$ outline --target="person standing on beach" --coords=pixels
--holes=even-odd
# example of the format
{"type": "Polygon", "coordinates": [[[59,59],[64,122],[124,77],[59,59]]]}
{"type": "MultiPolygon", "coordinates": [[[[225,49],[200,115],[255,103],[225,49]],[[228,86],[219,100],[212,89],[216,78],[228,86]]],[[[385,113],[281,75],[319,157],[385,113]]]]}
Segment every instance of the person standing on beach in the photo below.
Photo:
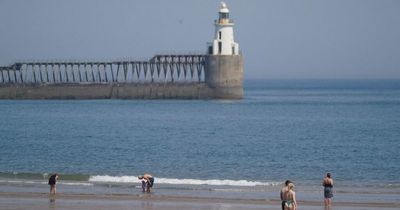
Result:
{"type": "Polygon", "coordinates": [[[50,186],[50,194],[56,194],[56,183],[58,179],[58,174],[56,173],[51,176],[50,177],[48,183],[50,186]]]}
{"type": "Polygon", "coordinates": [[[150,193],[154,183],[154,178],[151,174],[147,173],[146,173],[143,175],[138,177],[138,179],[140,179],[142,183],[142,190],[143,192],[147,192],[150,193]]]}
{"type": "Polygon", "coordinates": [[[296,193],[295,195],[294,189],[294,185],[293,183],[289,183],[287,187],[287,191],[283,192],[283,193],[282,197],[284,206],[284,210],[296,210],[297,208],[296,193]]]}
{"type": "Polygon", "coordinates": [[[293,182],[289,181],[291,180],[286,180],[285,183],[284,188],[283,186],[280,192],[281,205],[282,209],[283,210],[285,209],[285,202],[283,198],[284,194],[284,193],[288,191],[288,184],[293,182]]]}
{"type": "Polygon", "coordinates": [[[324,177],[322,184],[324,188],[324,203],[326,207],[332,205],[333,189],[333,180],[330,173],[326,173],[328,174],[324,177]]]}

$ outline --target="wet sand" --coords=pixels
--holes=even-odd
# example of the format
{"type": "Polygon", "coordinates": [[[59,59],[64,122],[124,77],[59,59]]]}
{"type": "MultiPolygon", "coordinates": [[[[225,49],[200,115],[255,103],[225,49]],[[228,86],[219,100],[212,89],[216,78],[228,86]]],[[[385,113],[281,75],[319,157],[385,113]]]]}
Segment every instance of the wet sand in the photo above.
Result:
{"type": "MultiPolygon", "coordinates": [[[[263,209],[269,210],[280,209],[280,200],[246,199],[209,198],[178,196],[161,196],[149,194],[132,195],[126,194],[109,194],[105,195],[85,194],[58,194],[52,197],[46,193],[12,193],[2,192],[0,195],[0,209],[8,209],[12,210],[23,209],[41,210],[50,209],[65,210],[69,209],[73,210],[84,209],[94,210],[103,209],[115,209],[119,210],[126,209],[153,210],[172,210],[179,209],[198,210],[213,209],[236,210],[247,209],[252,210],[263,209]]],[[[350,210],[395,209],[400,209],[400,203],[354,202],[335,202],[331,209],[350,210]]],[[[299,201],[299,209],[316,210],[324,209],[322,202],[308,201],[299,201]]]]}

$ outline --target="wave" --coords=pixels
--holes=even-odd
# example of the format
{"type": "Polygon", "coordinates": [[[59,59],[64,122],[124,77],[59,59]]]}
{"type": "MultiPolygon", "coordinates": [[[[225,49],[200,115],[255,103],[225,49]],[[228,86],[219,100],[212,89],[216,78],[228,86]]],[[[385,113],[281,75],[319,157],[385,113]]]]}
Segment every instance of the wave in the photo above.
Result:
{"type": "MultiPolygon", "coordinates": [[[[272,186],[281,185],[281,182],[261,182],[257,181],[239,180],[222,180],[212,179],[208,180],[192,179],[188,179],[166,178],[161,178],[155,177],[155,182],[158,184],[186,185],[201,185],[224,186],[242,186],[246,187],[253,186],[272,186]]],[[[140,183],[140,180],[137,179],[137,176],[116,176],[100,175],[95,176],[90,176],[88,182],[120,183],[140,183]]]]}
{"type": "MultiPolygon", "coordinates": [[[[194,179],[162,178],[156,177],[156,183],[159,184],[182,185],[200,185],[223,186],[241,186],[245,187],[258,186],[272,186],[281,185],[281,182],[266,182],[246,180],[210,179],[194,179]]],[[[60,184],[71,185],[92,185],[92,183],[117,183],[126,183],[139,184],[141,180],[138,180],[137,176],[121,176],[99,175],[66,174],[60,174],[59,182],[60,184]]],[[[0,172],[0,182],[17,183],[21,183],[30,184],[33,180],[35,184],[36,183],[42,182],[47,184],[47,180],[51,174],[49,173],[36,173],[14,172],[0,172]]]]}
{"type": "Polygon", "coordinates": [[[98,182],[115,183],[140,183],[140,182],[137,177],[138,176],[115,176],[101,175],[98,175],[94,176],[90,176],[88,181],[91,182],[98,182]]]}
{"type": "MultiPolygon", "coordinates": [[[[0,183],[17,184],[24,184],[22,185],[29,184],[27,185],[34,184],[48,185],[47,181],[42,181],[24,180],[0,180],[0,183]]],[[[68,182],[63,181],[59,181],[57,184],[61,185],[78,186],[93,186],[93,183],[81,182],[72,182],[66,181],[68,182]]]]}
{"type": "MultiPolygon", "coordinates": [[[[190,186],[214,186],[241,187],[258,187],[279,186],[283,183],[279,181],[265,181],[243,180],[215,179],[193,179],[187,178],[183,179],[175,178],[171,178],[155,177],[156,184],[164,184],[170,186],[164,186],[162,187],[174,188],[174,185],[179,185],[179,189],[186,186],[192,189],[190,186]]],[[[101,175],[64,174],[60,173],[60,178],[58,183],[61,185],[73,185],[80,186],[111,185],[131,184],[140,185],[140,180],[137,179],[137,176],[123,176],[101,175]]],[[[42,184],[47,185],[48,177],[52,174],[48,173],[36,173],[14,172],[0,172],[0,184],[14,184],[18,185],[22,184],[31,185],[42,184]]],[[[400,183],[396,182],[390,183],[382,183],[378,182],[376,183],[371,183],[367,185],[363,184],[357,185],[351,185],[357,188],[363,188],[363,187],[384,189],[391,190],[396,190],[400,188],[400,183]]],[[[314,186],[313,183],[303,181],[301,184],[304,185],[314,186]]]]}
{"type": "Polygon", "coordinates": [[[59,182],[59,184],[63,185],[78,186],[91,186],[95,185],[93,183],[77,182],[59,182]]]}
{"type": "MultiPolygon", "coordinates": [[[[38,173],[20,172],[0,172],[0,178],[13,179],[35,180],[46,180],[50,177],[51,173],[38,173]]],[[[89,175],[75,174],[60,174],[60,177],[62,177],[62,180],[77,181],[88,181],[88,180],[90,176],[89,175]]]]}

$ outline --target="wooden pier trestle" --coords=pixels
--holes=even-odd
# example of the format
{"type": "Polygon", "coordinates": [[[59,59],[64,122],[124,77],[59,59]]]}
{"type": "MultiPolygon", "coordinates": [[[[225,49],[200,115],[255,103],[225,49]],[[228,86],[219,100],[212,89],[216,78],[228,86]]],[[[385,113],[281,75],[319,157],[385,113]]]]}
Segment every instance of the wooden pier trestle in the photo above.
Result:
{"type": "Polygon", "coordinates": [[[63,84],[70,83],[81,84],[133,83],[156,83],[160,84],[167,83],[203,83],[205,80],[205,59],[206,55],[194,55],[157,55],[147,61],[124,61],[102,62],[18,62],[10,66],[6,66],[0,67],[0,85],[5,86],[9,85],[56,84],[63,84]]]}

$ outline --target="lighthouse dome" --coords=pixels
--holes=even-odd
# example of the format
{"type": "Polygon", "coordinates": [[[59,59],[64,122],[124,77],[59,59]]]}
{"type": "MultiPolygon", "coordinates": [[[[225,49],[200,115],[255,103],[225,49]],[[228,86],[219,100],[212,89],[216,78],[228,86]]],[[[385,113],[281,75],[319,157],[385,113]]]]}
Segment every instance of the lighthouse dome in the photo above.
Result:
{"type": "Polygon", "coordinates": [[[222,13],[229,13],[229,10],[226,3],[225,2],[221,2],[221,4],[219,12],[222,13]]]}

